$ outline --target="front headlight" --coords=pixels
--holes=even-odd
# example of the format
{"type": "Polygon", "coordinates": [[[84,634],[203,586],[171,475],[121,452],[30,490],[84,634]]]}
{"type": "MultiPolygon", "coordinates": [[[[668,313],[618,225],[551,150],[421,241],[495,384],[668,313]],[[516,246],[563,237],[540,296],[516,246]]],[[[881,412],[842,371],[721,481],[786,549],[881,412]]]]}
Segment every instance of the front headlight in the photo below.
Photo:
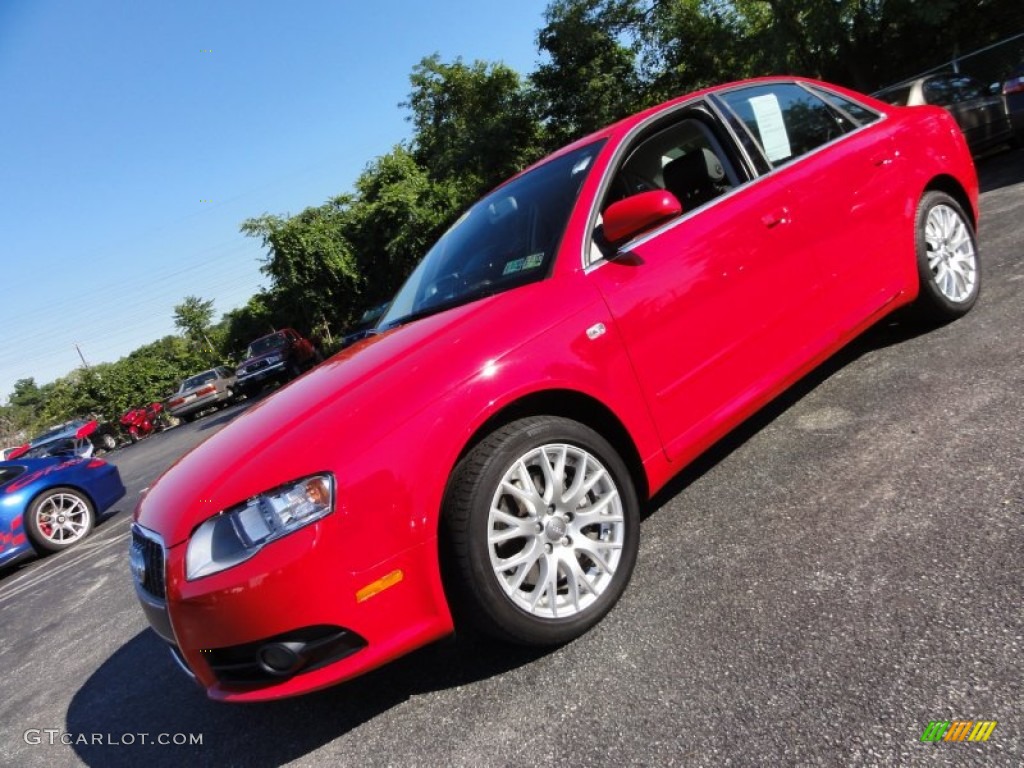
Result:
{"type": "Polygon", "coordinates": [[[194,531],[188,544],[186,555],[186,578],[190,580],[213,574],[236,565],[250,558],[264,546],[326,516],[333,510],[333,477],[328,474],[321,474],[284,485],[258,495],[205,521],[194,531]]]}

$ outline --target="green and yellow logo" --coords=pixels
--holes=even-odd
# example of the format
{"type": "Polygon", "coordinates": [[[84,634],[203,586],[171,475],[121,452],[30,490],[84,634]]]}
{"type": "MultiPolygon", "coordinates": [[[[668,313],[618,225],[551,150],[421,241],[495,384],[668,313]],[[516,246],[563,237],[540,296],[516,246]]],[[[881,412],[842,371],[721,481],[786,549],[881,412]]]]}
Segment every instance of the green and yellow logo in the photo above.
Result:
{"type": "Polygon", "coordinates": [[[920,738],[921,742],[958,741],[984,742],[988,740],[997,725],[997,721],[930,721],[920,738]]]}

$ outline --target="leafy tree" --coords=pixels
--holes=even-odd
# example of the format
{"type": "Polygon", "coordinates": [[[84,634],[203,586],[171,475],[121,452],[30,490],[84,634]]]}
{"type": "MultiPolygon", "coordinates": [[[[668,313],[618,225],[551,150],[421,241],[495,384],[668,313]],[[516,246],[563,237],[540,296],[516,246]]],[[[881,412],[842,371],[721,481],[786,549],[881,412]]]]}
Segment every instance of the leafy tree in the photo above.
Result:
{"type": "Polygon", "coordinates": [[[174,321],[176,326],[187,338],[200,339],[209,331],[214,313],[212,300],[204,300],[196,296],[186,296],[182,303],[174,307],[174,321]]]}
{"type": "Polygon", "coordinates": [[[646,101],[638,74],[636,57],[637,43],[625,44],[629,31],[636,29],[643,17],[638,4],[633,2],[606,2],[602,0],[556,0],[545,11],[545,25],[537,34],[538,49],[548,57],[530,76],[540,107],[540,115],[545,124],[547,149],[554,149],[637,111],[646,101]]]}
{"type": "Polygon", "coordinates": [[[421,60],[410,76],[412,91],[404,104],[411,112],[410,119],[414,127],[413,156],[435,181],[453,183],[460,191],[460,206],[464,206],[488,189],[517,172],[541,155],[540,128],[533,98],[517,72],[503,64],[477,61],[467,66],[460,57],[452,63],[445,63],[435,54],[421,60]]]}
{"type": "Polygon", "coordinates": [[[320,206],[307,208],[296,216],[286,217],[268,214],[245,221],[240,228],[244,234],[260,238],[269,251],[261,269],[271,279],[276,299],[288,308],[294,318],[292,323],[305,332],[322,320],[321,316],[345,318],[352,314],[358,305],[357,298],[363,283],[354,252],[344,232],[344,205],[331,201],[320,206]]]}
{"type": "Polygon", "coordinates": [[[212,300],[204,300],[196,296],[187,296],[180,304],[174,307],[174,321],[176,326],[193,345],[202,351],[202,356],[206,363],[211,365],[219,361],[221,356],[215,343],[211,338],[213,334],[212,321],[214,312],[212,300]]]}
{"type": "Polygon", "coordinates": [[[336,198],[334,202],[346,211],[346,235],[353,245],[362,278],[360,310],[387,300],[395,293],[414,266],[454,219],[459,211],[460,201],[459,185],[455,181],[433,181],[405,146],[396,146],[393,150],[370,164],[355,183],[355,195],[336,198]]]}

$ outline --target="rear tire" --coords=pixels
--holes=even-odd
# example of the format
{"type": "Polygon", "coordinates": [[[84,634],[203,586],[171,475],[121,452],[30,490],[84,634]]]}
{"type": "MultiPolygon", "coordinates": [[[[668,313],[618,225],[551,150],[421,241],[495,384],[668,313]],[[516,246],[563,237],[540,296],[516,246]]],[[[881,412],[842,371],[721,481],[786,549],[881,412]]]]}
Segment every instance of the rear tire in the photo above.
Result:
{"type": "Polygon", "coordinates": [[[25,518],[26,531],[33,544],[39,551],[51,553],[67,549],[86,537],[92,530],[95,519],[95,512],[91,500],[80,491],[66,487],[56,487],[46,491],[34,499],[25,518]]]}
{"type": "Polygon", "coordinates": [[[920,318],[932,324],[943,324],[967,314],[976,302],[981,289],[981,268],[973,225],[957,201],[945,193],[932,190],[923,196],[917,210],[915,241],[920,289],[914,308],[920,318]]]}
{"type": "Polygon", "coordinates": [[[467,618],[487,633],[509,641],[530,645],[558,645],[584,634],[610,611],[625,589],[636,561],[639,541],[639,504],[630,475],[622,459],[602,436],[583,424],[555,416],[537,416],[514,421],[488,436],[461,461],[453,474],[443,514],[454,562],[455,596],[467,618]]]}

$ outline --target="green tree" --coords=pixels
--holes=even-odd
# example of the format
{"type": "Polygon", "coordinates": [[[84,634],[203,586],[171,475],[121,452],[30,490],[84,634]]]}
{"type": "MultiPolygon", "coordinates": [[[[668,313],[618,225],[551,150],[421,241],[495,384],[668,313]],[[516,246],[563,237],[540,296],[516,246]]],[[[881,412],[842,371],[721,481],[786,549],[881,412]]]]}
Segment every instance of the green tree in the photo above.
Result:
{"type": "Polygon", "coordinates": [[[428,249],[439,237],[459,212],[460,192],[456,182],[432,180],[406,147],[396,146],[391,152],[378,158],[365,169],[355,183],[355,195],[338,197],[335,201],[346,213],[346,234],[355,251],[362,281],[359,310],[366,309],[390,298],[428,249]]]}
{"type": "Polygon", "coordinates": [[[540,52],[547,57],[530,76],[546,133],[546,148],[554,149],[630,114],[647,104],[637,69],[636,53],[638,42],[625,43],[631,30],[635,31],[643,18],[640,7],[634,2],[607,2],[603,0],[556,0],[545,11],[545,25],[537,34],[537,44],[540,52]]]}
{"type": "Polygon", "coordinates": [[[204,300],[196,296],[187,296],[182,302],[174,307],[174,318],[175,326],[188,338],[201,340],[209,331],[214,313],[212,300],[204,300]]]}
{"type": "Polygon", "coordinates": [[[412,154],[434,181],[453,183],[460,191],[460,206],[465,206],[482,193],[520,170],[543,154],[535,101],[518,73],[502,63],[475,62],[467,66],[460,57],[452,63],[445,63],[435,54],[421,60],[410,76],[412,90],[403,106],[408,107],[414,128],[412,154]]]}
{"type": "Polygon", "coordinates": [[[202,352],[203,366],[210,365],[220,361],[222,357],[219,347],[214,338],[212,319],[214,314],[213,305],[213,300],[204,300],[196,296],[187,296],[182,302],[174,307],[174,321],[176,326],[191,343],[202,352]]]}
{"type": "Polygon", "coordinates": [[[260,238],[269,252],[260,269],[271,279],[276,301],[285,308],[293,319],[290,323],[305,332],[321,321],[321,316],[332,318],[347,318],[355,311],[363,282],[352,246],[344,233],[345,201],[331,201],[317,207],[309,207],[297,215],[289,217],[267,214],[245,221],[240,228],[244,235],[260,238]]]}

